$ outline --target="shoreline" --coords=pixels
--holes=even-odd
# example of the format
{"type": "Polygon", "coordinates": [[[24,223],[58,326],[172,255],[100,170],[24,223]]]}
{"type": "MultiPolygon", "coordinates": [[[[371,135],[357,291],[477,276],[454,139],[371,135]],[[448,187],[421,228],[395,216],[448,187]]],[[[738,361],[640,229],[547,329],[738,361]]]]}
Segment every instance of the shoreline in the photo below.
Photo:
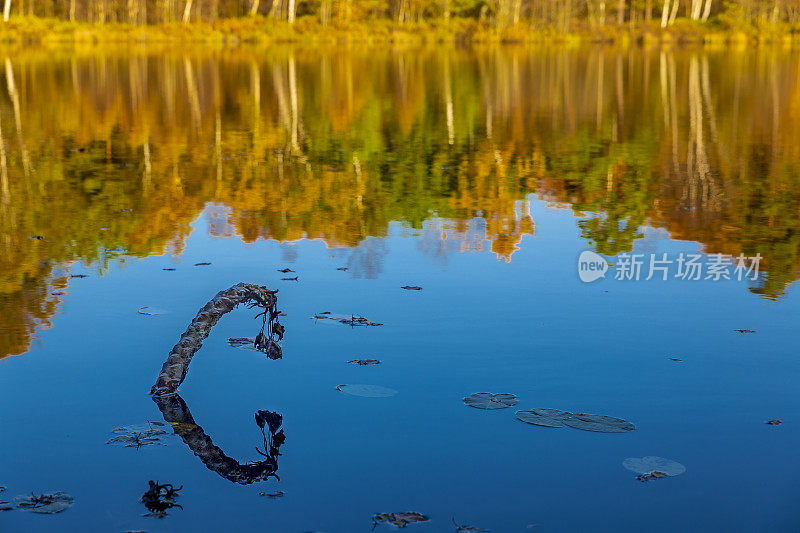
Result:
{"type": "Polygon", "coordinates": [[[294,25],[260,16],[220,19],[212,24],[201,22],[138,25],[123,23],[101,24],[65,21],[53,18],[13,17],[6,22],[0,22],[0,45],[47,45],[135,43],[148,44],[177,44],[198,43],[229,46],[281,44],[322,45],[430,45],[434,44],[467,45],[495,44],[510,45],[564,45],[711,46],[777,45],[793,48],[800,46],[800,29],[781,24],[737,29],[723,28],[712,23],[699,23],[680,18],[673,26],[662,29],[656,21],[635,26],[608,26],[593,28],[576,23],[574,31],[563,33],[551,28],[536,29],[529,23],[498,29],[472,19],[452,19],[448,22],[433,20],[414,23],[399,24],[383,19],[353,23],[343,27],[334,25],[322,26],[314,16],[299,17],[294,25]]]}

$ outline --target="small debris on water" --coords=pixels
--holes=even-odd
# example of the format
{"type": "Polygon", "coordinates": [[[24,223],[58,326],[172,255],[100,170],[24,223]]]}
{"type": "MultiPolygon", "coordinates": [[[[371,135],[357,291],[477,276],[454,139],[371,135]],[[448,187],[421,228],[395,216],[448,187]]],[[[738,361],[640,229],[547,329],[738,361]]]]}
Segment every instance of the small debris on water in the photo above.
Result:
{"type": "Polygon", "coordinates": [[[430,521],[428,517],[417,512],[402,512],[400,513],[378,513],[373,516],[373,522],[377,523],[382,522],[393,525],[400,528],[404,527],[410,523],[430,521]]]}
{"type": "Polygon", "coordinates": [[[281,278],[282,281],[299,281],[298,276],[291,278],[281,278]]]}
{"type": "Polygon", "coordinates": [[[37,495],[32,493],[28,496],[19,496],[14,499],[16,503],[17,508],[35,513],[50,514],[54,514],[64,511],[74,503],[74,498],[68,494],[61,492],[47,493],[37,495]]]}
{"type": "Polygon", "coordinates": [[[69,278],[85,278],[89,276],[85,274],[74,274],[69,276],[71,277],[69,278]]]}
{"type": "Polygon", "coordinates": [[[340,271],[348,271],[348,267],[338,267],[337,270],[340,271]]]}
{"type": "Polygon", "coordinates": [[[637,476],[636,480],[643,482],[663,478],[669,476],[667,474],[662,472],[655,471],[650,473],[637,476]]]}
{"type": "Polygon", "coordinates": [[[173,268],[162,268],[163,271],[174,271],[177,269],[173,268]]]}
{"type": "Polygon", "coordinates": [[[353,363],[361,366],[372,365],[376,365],[381,363],[381,361],[380,360],[372,359],[367,359],[361,360],[357,359],[355,360],[351,360],[347,362],[349,363],[353,363]]]}
{"type": "Polygon", "coordinates": [[[736,331],[740,333],[753,333],[757,332],[755,330],[745,329],[737,329],[733,331],[736,331]]]}
{"type": "Polygon", "coordinates": [[[771,425],[779,425],[782,423],[781,420],[776,419],[774,420],[769,420],[765,422],[766,424],[771,425]]]}
{"type": "Polygon", "coordinates": [[[272,499],[276,499],[282,497],[285,493],[282,491],[278,491],[269,493],[263,492],[259,493],[260,496],[264,496],[272,499]]]}
{"type": "Polygon", "coordinates": [[[174,488],[172,484],[160,484],[156,481],[149,480],[149,488],[140,499],[151,512],[143,516],[162,518],[168,516],[166,511],[175,507],[183,509],[179,504],[175,503],[175,498],[179,497],[178,492],[184,487],[174,488]]]}
{"type": "Polygon", "coordinates": [[[164,424],[159,422],[148,422],[148,424],[141,424],[118,427],[112,430],[114,437],[107,441],[106,444],[121,444],[125,447],[134,447],[138,449],[143,446],[152,445],[164,446],[167,445],[162,442],[162,438],[169,435],[166,430],[154,428],[153,426],[164,426],[164,424]]]}
{"type": "Polygon", "coordinates": [[[671,361],[680,362],[682,362],[682,359],[678,358],[670,358],[671,361]]]}
{"type": "Polygon", "coordinates": [[[195,263],[194,266],[208,266],[212,264],[211,262],[198,262],[200,263],[195,263]]]}
{"type": "Polygon", "coordinates": [[[370,321],[365,317],[357,315],[341,315],[333,314],[328,311],[314,314],[311,318],[318,320],[322,320],[348,325],[352,327],[363,326],[381,326],[384,324],[370,321]]]}
{"type": "Polygon", "coordinates": [[[403,286],[400,288],[407,290],[413,290],[417,291],[422,290],[422,287],[416,286],[403,286]]]}
{"type": "Polygon", "coordinates": [[[286,273],[294,273],[293,269],[285,268],[283,269],[278,269],[277,271],[285,274],[286,273]]]}
{"type": "Polygon", "coordinates": [[[63,291],[58,291],[50,293],[55,296],[59,296],[67,294],[63,291]]]}

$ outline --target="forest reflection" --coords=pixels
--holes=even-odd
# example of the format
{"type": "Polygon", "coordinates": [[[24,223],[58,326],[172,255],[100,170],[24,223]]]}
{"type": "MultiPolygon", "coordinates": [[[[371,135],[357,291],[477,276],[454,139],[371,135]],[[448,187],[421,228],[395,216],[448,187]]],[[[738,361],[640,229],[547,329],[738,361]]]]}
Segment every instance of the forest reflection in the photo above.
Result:
{"type": "Polygon", "coordinates": [[[104,267],[113,255],[143,256],[180,251],[192,221],[207,208],[214,235],[290,242],[305,238],[322,238],[330,247],[355,248],[351,259],[365,276],[376,275],[390,222],[399,221],[424,231],[418,247],[429,254],[488,251],[507,261],[534,227],[527,199],[529,194],[575,210],[582,237],[597,251],[611,255],[630,250],[645,224],[669,230],[673,238],[699,241],[707,253],[761,255],[764,278],[750,290],[766,298],[779,299],[800,273],[800,67],[797,53],[774,49],[710,51],[591,48],[577,50],[504,47],[472,50],[227,50],[200,49],[187,53],[165,50],[28,50],[0,54],[0,356],[26,352],[37,328],[47,327],[69,278],[64,267],[74,260],[104,267]]]}

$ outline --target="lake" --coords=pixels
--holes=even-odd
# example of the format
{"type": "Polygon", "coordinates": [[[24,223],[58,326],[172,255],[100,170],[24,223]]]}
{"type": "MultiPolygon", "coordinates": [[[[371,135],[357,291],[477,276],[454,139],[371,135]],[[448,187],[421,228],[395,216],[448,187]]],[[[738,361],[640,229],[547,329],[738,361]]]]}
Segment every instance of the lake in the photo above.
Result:
{"type": "Polygon", "coordinates": [[[499,48],[187,49],[113,47],[16,49],[0,52],[0,487],[0,502],[25,494],[64,491],[75,503],[61,514],[0,511],[1,531],[370,531],[376,513],[420,512],[430,520],[406,526],[421,531],[455,531],[455,522],[496,531],[796,531],[799,527],[800,358],[797,351],[800,263],[800,52],[781,49],[499,48]],[[169,352],[198,312],[214,295],[242,281],[277,289],[282,357],[274,361],[248,344],[232,346],[228,338],[255,338],[263,321],[243,305],[224,315],[197,352],[178,394],[156,401],[149,393],[169,352]],[[605,415],[631,422],[636,430],[611,433],[524,424],[514,412],[542,408],[605,415]],[[140,499],[152,480],[184,487],[164,518],[151,517],[140,499]],[[686,472],[642,481],[622,461],[653,456],[681,463],[686,472]],[[489,410],[468,407],[462,399],[476,392],[514,393],[517,405],[489,410]],[[280,412],[283,442],[272,450],[253,416],[260,410],[280,412]]]}

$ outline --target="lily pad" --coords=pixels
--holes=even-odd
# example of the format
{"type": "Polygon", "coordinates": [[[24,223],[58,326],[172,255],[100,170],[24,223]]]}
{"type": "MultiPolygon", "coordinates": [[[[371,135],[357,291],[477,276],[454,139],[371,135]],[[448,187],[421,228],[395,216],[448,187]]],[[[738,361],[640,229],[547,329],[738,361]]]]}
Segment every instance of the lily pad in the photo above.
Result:
{"type": "Polygon", "coordinates": [[[403,512],[399,513],[379,513],[373,516],[373,520],[377,523],[382,522],[393,525],[400,528],[405,527],[408,523],[424,522],[428,521],[429,517],[416,512],[403,512]]]}
{"type": "Polygon", "coordinates": [[[514,394],[506,393],[499,393],[495,394],[484,392],[479,392],[467,397],[463,398],[464,403],[469,406],[474,408],[490,410],[507,408],[517,404],[518,400],[514,394]]]}
{"type": "Polygon", "coordinates": [[[566,426],[586,431],[612,433],[622,433],[636,429],[633,424],[625,420],[604,415],[585,414],[583,413],[575,414],[555,409],[530,409],[516,412],[518,420],[531,424],[546,427],[561,427],[566,426]]]}
{"type": "Polygon", "coordinates": [[[17,508],[35,513],[50,514],[60,513],[70,507],[74,502],[74,498],[68,494],[61,492],[48,493],[37,495],[33,494],[24,496],[19,496],[14,499],[17,508]]]}
{"type": "Polygon", "coordinates": [[[545,427],[559,428],[564,426],[563,420],[572,416],[571,413],[564,412],[556,409],[538,408],[539,409],[521,410],[515,413],[517,418],[522,421],[529,424],[545,427]]]}
{"type": "MultiPolygon", "coordinates": [[[[686,471],[685,466],[677,462],[657,456],[646,456],[641,458],[634,457],[625,459],[622,464],[625,468],[636,473],[645,475],[650,474],[663,474],[666,476],[678,476],[686,471]]],[[[657,477],[664,477],[662,476],[654,476],[657,477]]]]}
{"type": "Polygon", "coordinates": [[[390,397],[396,395],[398,391],[390,388],[375,385],[365,384],[344,384],[337,386],[337,390],[345,393],[351,395],[365,397],[390,397]]]}
{"type": "Polygon", "coordinates": [[[631,423],[622,419],[617,418],[604,415],[586,414],[575,414],[569,418],[564,419],[563,422],[567,426],[586,431],[612,433],[622,433],[634,430],[635,426],[631,423]]]}

